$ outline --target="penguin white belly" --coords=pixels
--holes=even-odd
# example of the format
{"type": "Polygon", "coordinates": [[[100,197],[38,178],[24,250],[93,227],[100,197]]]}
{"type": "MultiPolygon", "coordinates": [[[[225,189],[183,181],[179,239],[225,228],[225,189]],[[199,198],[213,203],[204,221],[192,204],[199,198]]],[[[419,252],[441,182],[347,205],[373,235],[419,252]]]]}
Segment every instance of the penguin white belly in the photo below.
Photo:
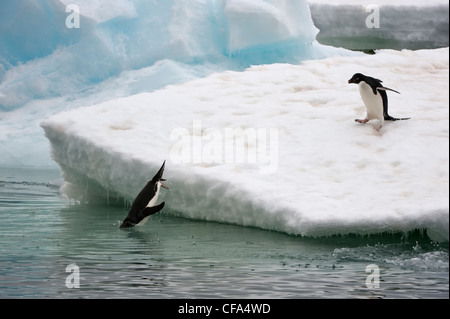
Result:
{"type": "Polygon", "coordinates": [[[380,93],[374,94],[372,89],[369,85],[362,81],[359,85],[360,94],[365,105],[367,110],[367,115],[366,119],[370,120],[374,119],[378,119],[381,123],[379,124],[383,125],[384,121],[383,108],[383,102],[380,93]]]}
{"type": "Polygon", "coordinates": [[[157,188],[154,196],[149,202],[146,207],[151,207],[155,206],[158,199],[159,193],[160,193],[161,183],[159,182],[157,182],[156,185],[157,188]]]}
{"type": "MultiPolygon", "coordinates": [[[[151,207],[155,206],[158,199],[161,184],[158,181],[157,185],[157,189],[155,195],[149,202],[146,207],[151,207]]],[[[149,220],[150,216],[148,216],[144,218],[135,226],[141,226],[143,225],[149,220]]]]}
{"type": "Polygon", "coordinates": [[[149,220],[150,216],[148,216],[143,219],[137,224],[135,225],[138,226],[142,226],[149,220]]]}

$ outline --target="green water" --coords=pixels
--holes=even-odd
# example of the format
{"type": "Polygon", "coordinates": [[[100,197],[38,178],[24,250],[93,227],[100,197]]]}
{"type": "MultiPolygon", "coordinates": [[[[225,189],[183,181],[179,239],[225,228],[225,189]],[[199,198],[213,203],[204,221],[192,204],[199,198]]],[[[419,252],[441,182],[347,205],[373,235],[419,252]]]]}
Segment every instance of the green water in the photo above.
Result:
{"type": "Polygon", "coordinates": [[[81,205],[72,203],[58,193],[58,188],[53,181],[59,179],[59,172],[55,170],[0,169],[0,298],[270,298],[448,298],[449,274],[448,243],[434,243],[421,233],[406,237],[401,234],[366,237],[354,236],[312,239],[245,227],[192,220],[171,216],[169,211],[155,215],[142,227],[122,230],[118,227],[127,213],[127,208],[102,205],[81,205]],[[373,273],[365,271],[368,265],[377,265],[379,273],[377,289],[371,285],[376,283],[373,273]],[[77,265],[78,272],[70,272],[73,268],[66,270],[69,265],[77,265]],[[75,285],[78,274],[79,288],[75,285]]]}

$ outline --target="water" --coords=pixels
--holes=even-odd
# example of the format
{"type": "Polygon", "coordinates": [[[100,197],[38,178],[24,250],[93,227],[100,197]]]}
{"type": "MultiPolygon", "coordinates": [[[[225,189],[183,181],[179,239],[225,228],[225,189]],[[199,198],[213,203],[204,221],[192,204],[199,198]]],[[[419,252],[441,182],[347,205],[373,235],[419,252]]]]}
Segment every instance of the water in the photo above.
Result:
{"type": "Polygon", "coordinates": [[[448,243],[435,243],[419,232],[406,237],[401,234],[387,234],[369,237],[353,236],[325,238],[306,238],[252,228],[192,220],[171,216],[169,211],[154,215],[144,227],[121,230],[118,226],[127,213],[127,208],[102,205],[82,205],[72,203],[60,195],[54,181],[60,179],[58,170],[0,169],[0,298],[267,298],[449,298],[449,276],[448,243]],[[66,267],[74,264],[79,267],[79,288],[68,288],[77,282],[71,278],[77,273],[66,272],[66,267]],[[379,273],[379,288],[374,288],[376,273],[365,272],[368,265],[377,265],[379,273]]]}

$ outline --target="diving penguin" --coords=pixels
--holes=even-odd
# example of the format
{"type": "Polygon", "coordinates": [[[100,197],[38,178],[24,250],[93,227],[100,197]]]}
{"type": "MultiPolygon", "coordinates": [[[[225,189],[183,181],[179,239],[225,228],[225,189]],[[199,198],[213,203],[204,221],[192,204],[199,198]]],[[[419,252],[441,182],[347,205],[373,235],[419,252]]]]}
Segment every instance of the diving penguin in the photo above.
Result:
{"type": "Polygon", "coordinates": [[[132,204],[127,217],[124,220],[120,226],[120,228],[124,228],[142,225],[146,223],[150,216],[160,211],[164,207],[165,201],[158,205],[155,204],[158,198],[161,187],[168,189],[162,182],[166,180],[162,178],[165,166],[165,160],[160,169],[154,177],[145,186],[140,192],[135,199],[132,204]]]}
{"type": "Polygon", "coordinates": [[[378,130],[380,130],[384,124],[384,121],[408,120],[411,118],[394,118],[388,114],[388,100],[386,90],[392,91],[400,94],[399,92],[383,86],[381,80],[366,76],[360,73],[356,73],[347,83],[354,83],[359,85],[360,94],[367,109],[367,115],[365,119],[356,119],[355,121],[359,123],[366,123],[370,120],[374,119],[378,119],[380,123],[378,130]]]}

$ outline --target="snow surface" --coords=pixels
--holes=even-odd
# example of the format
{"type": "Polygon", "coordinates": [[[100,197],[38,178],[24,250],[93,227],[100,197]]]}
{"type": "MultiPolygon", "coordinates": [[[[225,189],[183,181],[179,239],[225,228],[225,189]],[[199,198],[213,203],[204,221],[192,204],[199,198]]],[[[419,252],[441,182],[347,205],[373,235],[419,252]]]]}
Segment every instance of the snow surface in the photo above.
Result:
{"type": "Polygon", "coordinates": [[[60,165],[68,182],[64,189],[72,197],[78,185],[82,196],[88,185],[97,183],[110,192],[122,195],[131,200],[166,159],[166,183],[171,189],[160,194],[169,212],[191,218],[230,223],[310,236],[322,236],[351,233],[364,234],[425,229],[434,240],[448,240],[449,196],[449,48],[432,50],[404,51],[383,50],[372,56],[340,57],[306,61],[299,65],[279,64],[254,66],[243,72],[228,71],[215,73],[204,78],[170,86],[152,93],[142,93],[56,114],[41,124],[52,146],[52,156],[60,165]],[[412,117],[409,121],[387,122],[380,133],[375,130],[376,121],[363,125],[354,122],[355,118],[365,117],[365,110],[356,85],[350,85],[346,82],[356,71],[382,79],[386,86],[400,91],[401,95],[389,94],[391,116],[412,117]],[[227,129],[234,129],[235,135],[226,137],[227,129]],[[244,160],[236,155],[240,150],[245,154],[244,160]],[[236,153],[229,153],[230,142],[236,153]],[[244,142],[237,138],[244,135],[244,142]]]}
{"type": "Polygon", "coordinates": [[[442,0],[409,2],[400,0],[369,2],[381,4],[381,29],[367,29],[364,23],[368,14],[364,9],[365,3],[348,0],[332,1],[333,7],[318,0],[309,1],[315,26],[309,15],[310,10],[306,1],[290,0],[191,0],[144,1],[140,0],[44,0],[1,1],[0,15],[0,166],[54,166],[49,154],[48,144],[39,126],[40,121],[57,112],[143,92],[151,92],[167,85],[203,77],[209,74],[226,70],[243,70],[252,65],[286,62],[295,64],[302,60],[354,54],[348,51],[320,45],[314,39],[320,29],[319,37],[338,38],[343,36],[350,37],[350,44],[361,43],[373,45],[374,34],[394,48],[395,44],[421,43],[424,37],[434,45],[439,45],[443,36],[448,40],[448,3],[442,0]],[[80,28],[67,29],[65,21],[68,16],[66,8],[70,3],[80,7],[80,28]]]}

